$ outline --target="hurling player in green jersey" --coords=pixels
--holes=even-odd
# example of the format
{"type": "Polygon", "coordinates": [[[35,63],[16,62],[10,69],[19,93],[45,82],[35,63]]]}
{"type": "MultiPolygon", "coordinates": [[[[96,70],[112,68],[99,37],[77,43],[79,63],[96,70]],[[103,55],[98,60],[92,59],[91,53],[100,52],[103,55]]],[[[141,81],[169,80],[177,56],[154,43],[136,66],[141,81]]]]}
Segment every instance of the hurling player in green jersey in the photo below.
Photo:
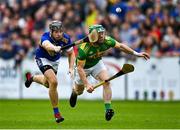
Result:
{"type": "MultiPolygon", "coordinates": [[[[83,93],[84,88],[88,91],[86,92],[92,93],[94,89],[92,84],[88,81],[88,79],[90,75],[94,77],[96,79],[102,81],[108,79],[109,77],[107,70],[102,60],[103,55],[108,49],[113,48],[117,48],[126,53],[130,54],[146,59],[146,60],[150,58],[148,54],[144,52],[139,53],[133,50],[126,45],[121,43],[120,43],[111,37],[106,35],[105,30],[102,25],[94,25],[89,27],[89,33],[90,33],[95,29],[98,33],[98,41],[94,43],[90,43],[88,42],[81,44],[81,45],[78,50],[78,55],[76,59],[76,63],[74,79],[74,84],[72,92],[70,99],[70,103],[71,107],[75,107],[77,99],[77,96],[83,93]]],[[[103,85],[103,98],[105,106],[105,118],[108,122],[113,117],[114,113],[114,112],[111,106],[112,91],[111,90],[110,84],[109,82],[103,85]]]]}

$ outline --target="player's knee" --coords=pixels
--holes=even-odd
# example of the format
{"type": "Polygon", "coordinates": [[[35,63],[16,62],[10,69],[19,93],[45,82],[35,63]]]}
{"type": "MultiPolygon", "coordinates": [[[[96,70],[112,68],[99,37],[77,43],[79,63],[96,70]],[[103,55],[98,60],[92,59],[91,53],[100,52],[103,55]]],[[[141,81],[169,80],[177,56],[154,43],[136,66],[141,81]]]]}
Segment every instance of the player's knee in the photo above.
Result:
{"type": "Polygon", "coordinates": [[[49,84],[47,80],[45,78],[43,81],[43,85],[47,88],[49,88],[49,84]]]}
{"type": "Polygon", "coordinates": [[[58,83],[57,80],[53,80],[52,83],[52,85],[57,87],[58,83]]]}
{"type": "Polygon", "coordinates": [[[75,91],[77,95],[81,95],[82,94],[84,90],[84,86],[76,86],[74,90],[75,91]]]}
{"type": "Polygon", "coordinates": [[[51,80],[50,79],[49,84],[55,88],[57,88],[58,83],[57,80],[51,80]]]}
{"type": "Polygon", "coordinates": [[[83,90],[79,90],[81,91],[77,91],[77,95],[81,95],[83,92],[83,90]]]}
{"type": "Polygon", "coordinates": [[[110,82],[107,82],[102,86],[106,88],[109,87],[110,87],[110,82]]]}

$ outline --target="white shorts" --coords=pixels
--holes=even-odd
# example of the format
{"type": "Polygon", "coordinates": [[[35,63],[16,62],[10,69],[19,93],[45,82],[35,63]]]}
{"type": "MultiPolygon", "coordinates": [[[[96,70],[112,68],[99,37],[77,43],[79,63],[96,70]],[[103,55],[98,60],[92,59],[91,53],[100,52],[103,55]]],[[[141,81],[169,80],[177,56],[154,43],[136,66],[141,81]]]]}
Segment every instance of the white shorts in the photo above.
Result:
{"type": "MultiPolygon", "coordinates": [[[[86,69],[84,69],[84,70],[86,74],[87,79],[90,80],[91,76],[95,78],[96,78],[99,73],[103,70],[107,70],[107,69],[104,64],[102,60],[100,60],[96,65],[90,68],[86,69]]],[[[78,71],[76,66],[74,69],[74,82],[79,85],[83,85],[82,79],[81,81],[78,71]]]]}
{"type": "MultiPolygon", "coordinates": [[[[48,65],[52,67],[56,73],[58,71],[58,67],[59,65],[60,59],[56,61],[51,61],[45,58],[36,58],[36,62],[40,70],[41,70],[41,72],[43,67],[48,65]]],[[[44,73],[44,72],[43,71],[43,73],[44,73]]]]}

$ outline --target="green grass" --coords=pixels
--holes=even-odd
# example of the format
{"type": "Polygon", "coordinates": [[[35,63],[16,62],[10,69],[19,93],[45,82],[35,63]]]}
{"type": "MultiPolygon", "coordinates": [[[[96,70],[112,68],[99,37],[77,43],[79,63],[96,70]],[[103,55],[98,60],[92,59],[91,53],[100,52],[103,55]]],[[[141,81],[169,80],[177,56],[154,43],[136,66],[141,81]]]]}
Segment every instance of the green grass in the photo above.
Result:
{"type": "Polygon", "coordinates": [[[0,100],[0,128],[6,128],[11,129],[18,128],[16,129],[24,128],[55,129],[65,129],[67,128],[72,129],[76,129],[80,128],[84,129],[91,128],[105,129],[134,128],[163,128],[161,129],[168,128],[180,128],[180,102],[147,102],[139,101],[141,102],[133,101],[113,101],[112,103],[115,111],[115,115],[111,121],[107,122],[104,118],[104,105],[102,101],[78,101],[77,107],[73,109],[69,107],[69,102],[66,100],[60,100],[60,105],[61,111],[64,117],[65,117],[65,121],[60,124],[55,123],[50,104],[49,100],[0,100]]]}

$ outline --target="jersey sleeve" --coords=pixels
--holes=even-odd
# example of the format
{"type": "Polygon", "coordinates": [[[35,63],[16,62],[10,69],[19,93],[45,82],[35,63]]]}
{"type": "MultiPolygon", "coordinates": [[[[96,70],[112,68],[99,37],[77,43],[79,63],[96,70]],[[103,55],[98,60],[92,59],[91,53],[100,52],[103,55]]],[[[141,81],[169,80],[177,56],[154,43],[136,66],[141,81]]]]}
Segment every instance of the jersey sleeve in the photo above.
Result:
{"type": "MultiPolygon", "coordinates": [[[[73,44],[72,43],[71,38],[69,36],[67,45],[73,44]]],[[[67,52],[69,52],[74,49],[72,48],[74,47],[70,47],[70,48],[65,51],[67,52]]]]}
{"type": "Polygon", "coordinates": [[[105,39],[105,44],[111,47],[114,47],[116,43],[116,40],[109,36],[106,36],[105,39]]]}
{"type": "Polygon", "coordinates": [[[42,46],[42,44],[44,41],[49,40],[46,36],[47,35],[43,35],[42,34],[40,43],[42,46]]]}

